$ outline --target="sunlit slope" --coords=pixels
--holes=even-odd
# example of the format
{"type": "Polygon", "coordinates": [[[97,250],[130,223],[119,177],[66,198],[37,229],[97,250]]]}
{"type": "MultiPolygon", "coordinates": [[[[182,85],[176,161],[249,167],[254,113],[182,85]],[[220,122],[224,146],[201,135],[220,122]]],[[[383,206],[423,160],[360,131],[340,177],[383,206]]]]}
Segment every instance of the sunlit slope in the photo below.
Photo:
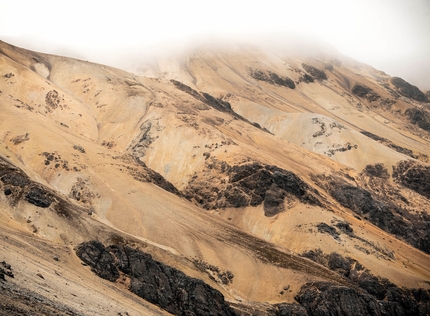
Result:
{"type": "MultiPolygon", "coordinates": [[[[79,60],[30,52],[0,43],[1,70],[0,77],[0,157],[68,201],[82,213],[74,224],[50,210],[43,212],[23,200],[12,206],[9,198],[1,193],[2,223],[26,238],[44,239],[48,248],[66,244],[74,246],[88,238],[107,240],[110,232],[140,243],[156,258],[216,287],[231,301],[292,302],[301,285],[309,281],[325,280],[342,283],[346,281],[322,266],[299,256],[302,252],[318,248],[325,253],[336,252],[357,260],[376,275],[387,278],[400,286],[427,288],[430,275],[427,254],[376,225],[368,215],[359,215],[336,199],[332,183],[368,190],[370,196],[385,197],[415,219],[430,206],[428,198],[395,182],[392,177],[392,167],[414,155],[423,160],[428,152],[427,132],[411,125],[396,110],[425,104],[398,97],[389,109],[380,109],[380,103],[361,99],[350,91],[356,82],[368,86],[383,99],[392,98],[379,82],[389,83],[386,75],[346,59],[338,62],[284,57],[257,49],[242,48],[235,51],[204,53],[195,53],[176,62],[163,61],[152,70],[152,76],[139,76],[120,70],[79,60]],[[199,260],[232,272],[235,278],[232,283],[224,284],[194,264],[199,260]],[[309,72],[303,64],[324,70],[328,78],[307,83],[304,76],[309,72]],[[382,162],[387,169],[382,178],[368,176],[363,168],[382,162]],[[292,79],[295,89],[262,80],[271,74],[292,79]],[[294,180],[291,191],[282,191],[274,185],[278,178],[294,180]],[[348,233],[334,227],[349,227],[348,233]],[[279,294],[288,285],[292,291],[279,294]]],[[[77,262],[62,267],[75,267],[77,262]]]]}
{"type": "Polygon", "coordinates": [[[162,60],[157,66],[147,66],[147,73],[154,74],[154,68],[159,76],[176,79],[229,102],[237,112],[251,121],[258,123],[279,137],[324,154],[355,169],[360,170],[368,163],[379,162],[374,157],[379,156],[379,161],[393,163],[405,157],[386,150],[381,146],[374,145],[371,152],[367,153],[363,145],[367,138],[352,137],[346,133],[339,139],[339,133],[333,133],[333,140],[327,132],[323,138],[311,137],[304,141],[299,142],[309,131],[315,129],[311,120],[306,124],[300,123],[300,131],[297,130],[297,124],[285,116],[301,113],[312,113],[329,117],[342,126],[357,132],[369,132],[393,144],[413,151],[416,157],[426,155],[430,149],[427,137],[419,137],[425,132],[413,125],[402,112],[409,108],[421,108],[420,104],[413,100],[405,98],[396,93],[388,75],[338,54],[314,54],[307,57],[270,52],[254,47],[236,45],[230,49],[219,49],[199,48],[170,61],[162,60]],[[345,147],[348,143],[359,146],[356,150],[330,155],[330,150],[345,147]],[[326,79],[318,79],[318,72],[312,82],[306,82],[306,77],[313,68],[324,73],[326,79]],[[275,80],[286,77],[295,83],[294,90],[275,80]],[[370,94],[361,94],[357,86],[369,88],[370,94]],[[367,156],[364,162],[353,156],[367,156]]]}

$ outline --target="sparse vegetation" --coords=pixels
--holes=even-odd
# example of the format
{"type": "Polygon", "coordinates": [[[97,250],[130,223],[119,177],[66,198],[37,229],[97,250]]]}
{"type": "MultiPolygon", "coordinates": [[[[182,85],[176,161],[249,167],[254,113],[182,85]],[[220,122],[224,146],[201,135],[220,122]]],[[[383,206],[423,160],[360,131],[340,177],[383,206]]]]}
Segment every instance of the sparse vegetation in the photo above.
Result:
{"type": "Polygon", "coordinates": [[[202,260],[193,260],[194,265],[201,271],[207,273],[209,276],[211,278],[217,282],[223,284],[223,285],[227,285],[233,282],[234,274],[230,271],[221,269],[217,266],[212,265],[202,260]]]}
{"type": "Polygon", "coordinates": [[[11,139],[11,142],[15,145],[17,145],[27,141],[31,138],[29,138],[29,133],[27,133],[23,135],[19,135],[11,139]]]}
{"type": "Polygon", "coordinates": [[[78,151],[82,153],[86,153],[85,149],[81,146],[79,145],[74,145],[73,148],[78,151]]]}

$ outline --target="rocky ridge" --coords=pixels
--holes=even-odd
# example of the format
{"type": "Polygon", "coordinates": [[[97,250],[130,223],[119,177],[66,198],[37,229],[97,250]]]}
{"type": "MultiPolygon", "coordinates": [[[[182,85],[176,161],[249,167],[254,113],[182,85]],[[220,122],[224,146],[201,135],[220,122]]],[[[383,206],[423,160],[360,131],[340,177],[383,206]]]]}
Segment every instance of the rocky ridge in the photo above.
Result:
{"type": "Polygon", "coordinates": [[[77,245],[76,254],[99,276],[113,282],[120,277],[127,279],[130,291],[150,302],[175,315],[227,315],[232,316],[237,314],[226,303],[222,294],[202,281],[186,276],[183,272],[153,260],[150,255],[126,246],[112,246],[106,247],[98,241],[91,241],[77,245]]]}
{"type": "Polygon", "coordinates": [[[313,205],[322,205],[318,192],[307,184],[299,177],[290,171],[279,168],[275,166],[263,165],[257,162],[234,166],[230,166],[224,162],[213,159],[207,166],[209,170],[217,171],[217,175],[209,179],[201,178],[197,177],[189,182],[184,194],[187,199],[194,201],[204,208],[210,210],[231,207],[239,208],[240,207],[264,205],[265,216],[271,217],[285,210],[284,203],[290,203],[296,200],[313,205]]]}

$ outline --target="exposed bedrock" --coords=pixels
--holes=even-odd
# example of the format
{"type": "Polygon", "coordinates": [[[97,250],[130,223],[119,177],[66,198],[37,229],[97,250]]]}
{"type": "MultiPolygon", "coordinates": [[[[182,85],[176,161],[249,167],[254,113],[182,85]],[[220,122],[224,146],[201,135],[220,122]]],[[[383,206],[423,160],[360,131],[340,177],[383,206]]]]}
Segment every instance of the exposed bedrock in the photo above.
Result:
{"type": "Polygon", "coordinates": [[[115,245],[107,247],[96,241],[89,241],[79,245],[76,250],[77,255],[99,276],[110,281],[116,281],[121,274],[129,279],[129,290],[135,294],[169,312],[175,315],[215,315],[219,316],[228,315],[237,315],[235,311],[225,302],[224,297],[220,292],[198,279],[192,278],[176,269],[154,260],[150,255],[126,246],[119,246],[115,245]]]}
{"type": "Polygon", "coordinates": [[[407,97],[420,102],[429,102],[429,100],[425,94],[418,88],[416,86],[412,85],[403,79],[398,77],[393,77],[391,78],[391,82],[396,88],[397,92],[398,92],[403,96],[407,97]]]}
{"type": "Polygon", "coordinates": [[[52,196],[43,186],[30,180],[28,176],[18,168],[11,167],[6,164],[3,164],[0,160],[0,179],[4,187],[4,194],[8,197],[11,204],[16,204],[20,199],[24,198],[27,202],[39,207],[46,208],[50,206],[52,202],[52,196]]]}
{"type": "Polygon", "coordinates": [[[321,205],[319,193],[307,184],[298,176],[290,171],[279,168],[275,166],[264,165],[256,162],[242,165],[230,166],[224,162],[213,160],[214,164],[209,164],[208,169],[216,171],[216,175],[206,179],[205,175],[197,176],[190,181],[185,191],[185,196],[190,200],[192,200],[205,209],[217,209],[231,207],[237,208],[251,206],[255,206],[263,204],[266,216],[273,216],[284,211],[284,204],[298,200],[304,203],[315,205],[321,205]]]}
{"type": "Polygon", "coordinates": [[[373,91],[372,89],[366,86],[361,86],[363,85],[356,84],[352,89],[352,93],[358,96],[358,97],[367,99],[370,102],[378,100],[380,97],[379,95],[374,92],[373,91]]]}
{"type": "Polygon", "coordinates": [[[413,160],[403,160],[405,161],[400,161],[397,165],[393,166],[393,178],[401,184],[406,187],[430,199],[430,165],[425,165],[413,160]]]}
{"type": "Polygon", "coordinates": [[[327,76],[324,71],[320,70],[317,68],[313,66],[303,63],[302,64],[302,65],[305,71],[313,77],[313,79],[320,81],[329,79],[327,77],[327,76]]]}
{"type": "MultiPolygon", "coordinates": [[[[369,221],[383,230],[394,235],[408,243],[414,247],[430,254],[430,216],[425,213],[412,213],[398,206],[388,198],[384,199],[383,197],[374,195],[369,191],[361,187],[349,183],[337,176],[331,176],[319,175],[313,179],[323,188],[338,202],[344,207],[348,208],[358,215],[362,216],[369,221]]],[[[411,176],[411,186],[414,185],[418,187],[419,184],[413,184],[418,180],[411,176]]]]}

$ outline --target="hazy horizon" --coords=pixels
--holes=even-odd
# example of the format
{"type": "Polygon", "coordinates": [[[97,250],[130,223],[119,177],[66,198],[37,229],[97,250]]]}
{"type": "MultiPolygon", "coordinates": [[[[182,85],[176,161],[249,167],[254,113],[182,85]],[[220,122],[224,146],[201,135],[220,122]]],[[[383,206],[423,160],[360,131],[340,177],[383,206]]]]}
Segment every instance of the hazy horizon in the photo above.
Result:
{"type": "Polygon", "coordinates": [[[32,50],[82,59],[118,67],[133,55],[137,56],[158,49],[173,49],[196,38],[221,38],[251,41],[260,41],[270,36],[274,41],[282,40],[286,35],[329,44],[341,53],[390,74],[401,77],[424,90],[430,90],[430,2],[425,0],[404,1],[400,0],[360,0],[348,1],[332,0],[322,1],[310,0],[298,2],[288,1],[267,1],[262,5],[238,1],[218,1],[214,3],[204,3],[188,0],[180,2],[162,1],[151,3],[124,0],[120,2],[106,3],[77,1],[60,3],[48,0],[7,2],[0,0],[0,39],[11,44],[32,50]]]}

